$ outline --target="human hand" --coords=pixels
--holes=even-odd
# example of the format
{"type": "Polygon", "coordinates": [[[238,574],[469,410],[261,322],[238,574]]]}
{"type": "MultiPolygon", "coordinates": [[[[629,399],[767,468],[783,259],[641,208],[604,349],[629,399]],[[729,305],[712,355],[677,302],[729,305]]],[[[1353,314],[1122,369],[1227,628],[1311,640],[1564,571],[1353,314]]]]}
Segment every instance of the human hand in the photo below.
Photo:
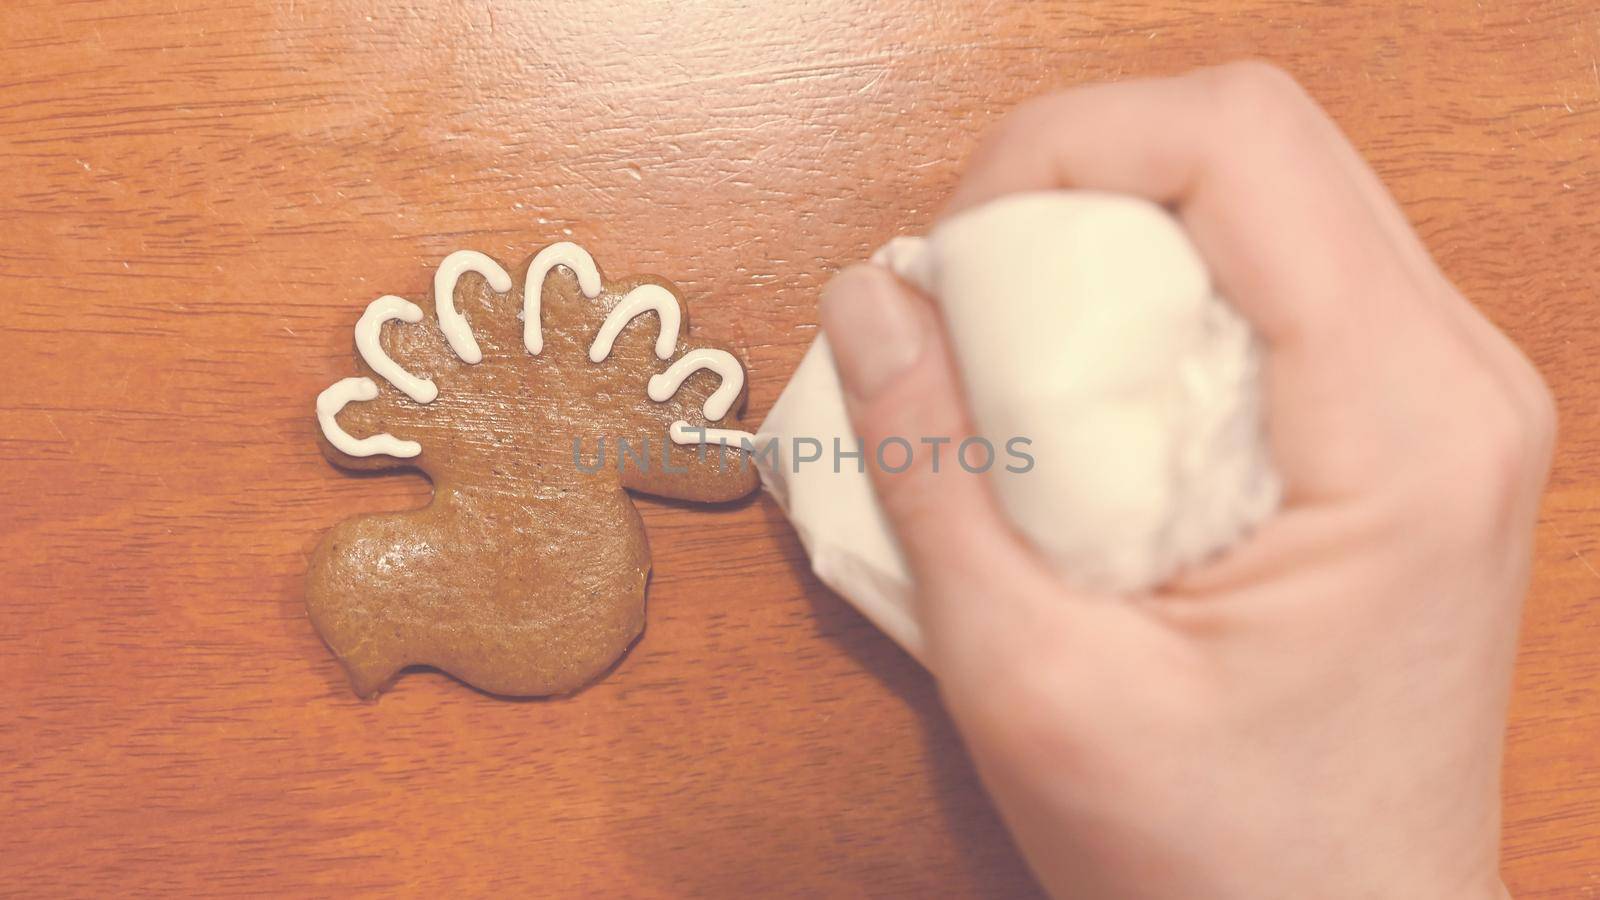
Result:
{"type": "MultiPolygon", "coordinates": [[[[1517,630],[1538,504],[1554,443],[1554,403],[1535,369],[1448,283],[1381,184],[1331,122],[1286,74],[1247,62],[1182,76],[1071,89],[1024,104],[994,129],[970,165],[947,214],[1017,191],[1071,186],[1121,192],[1168,205],[1186,226],[1223,292],[1264,339],[1267,436],[1286,487],[1284,509],[1234,550],[1146,596],[1101,598],[1069,588],[1006,522],[984,478],[949,465],[934,473],[924,452],[901,474],[873,471],[875,486],[913,573],[930,664],[989,791],[1042,883],[1056,895],[1135,897],[1464,897],[1504,895],[1497,872],[1501,746],[1517,630]]],[[[865,264],[842,272],[824,292],[821,310],[857,431],[869,447],[891,436],[973,434],[936,307],[884,270],[865,264]]]]}

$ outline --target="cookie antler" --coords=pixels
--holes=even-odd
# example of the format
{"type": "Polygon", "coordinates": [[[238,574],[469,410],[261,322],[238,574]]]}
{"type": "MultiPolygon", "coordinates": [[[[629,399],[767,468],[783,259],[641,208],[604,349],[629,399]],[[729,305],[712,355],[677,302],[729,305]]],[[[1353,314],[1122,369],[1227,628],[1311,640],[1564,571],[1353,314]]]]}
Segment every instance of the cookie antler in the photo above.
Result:
{"type": "MultiPolygon", "coordinates": [[[[648,397],[657,402],[663,402],[674,396],[689,376],[699,370],[711,370],[719,376],[719,385],[702,403],[702,412],[709,422],[719,421],[726,415],[742,391],[744,383],[744,369],[733,355],[721,349],[696,348],[688,351],[664,372],[651,377],[647,386],[648,397]]],[[[677,444],[712,443],[738,443],[743,439],[755,440],[749,432],[688,426],[685,420],[678,420],[670,426],[670,437],[677,444]]]]}
{"type": "Polygon", "coordinates": [[[599,295],[602,289],[600,274],[590,254],[577,244],[570,242],[559,242],[542,249],[530,264],[524,286],[524,344],[528,353],[538,356],[543,350],[542,319],[542,294],[544,281],[552,269],[559,265],[568,268],[576,275],[580,289],[586,297],[593,298],[599,295]]]}
{"type": "MultiPolygon", "coordinates": [[[[422,321],[423,311],[411,302],[393,295],[386,295],[370,302],[354,328],[355,344],[364,362],[377,374],[418,403],[427,404],[437,398],[438,390],[432,379],[417,378],[394,361],[381,347],[381,331],[384,323],[393,320],[414,324],[422,321]]],[[[339,451],[353,457],[384,455],[405,459],[417,457],[423,449],[417,441],[399,439],[386,432],[363,438],[353,437],[338,424],[337,416],[349,403],[374,401],[380,393],[377,384],[368,377],[350,377],[341,380],[320,393],[316,402],[317,417],[324,436],[339,451]]]]}
{"type": "Polygon", "coordinates": [[[644,283],[624,296],[605,318],[589,350],[589,360],[594,363],[602,363],[610,355],[616,339],[627,324],[640,315],[652,311],[657,313],[661,326],[654,348],[655,355],[662,360],[670,358],[676,346],[682,318],[681,309],[675,296],[663,286],[644,283]]]}
{"type": "Polygon", "coordinates": [[[422,320],[423,312],[417,305],[395,295],[385,295],[370,303],[355,327],[355,343],[362,358],[375,372],[415,401],[422,404],[431,403],[438,395],[438,388],[431,379],[417,378],[391,359],[381,347],[381,327],[387,321],[396,320],[414,325],[422,320]]]}
{"type": "Polygon", "coordinates": [[[378,387],[372,379],[365,377],[346,377],[320,392],[316,402],[317,417],[324,435],[333,446],[341,452],[353,457],[365,457],[377,455],[387,455],[402,459],[415,457],[421,453],[421,445],[414,441],[399,439],[386,432],[359,439],[352,436],[337,423],[336,417],[349,403],[371,401],[378,397],[378,387]]]}
{"type": "MultiPolygon", "coordinates": [[[[435,307],[440,329],[450,347],[463,362],[475,366],[484,358],[465,316],[454,307],[456,282],[469,271],[483,275],[492,290],[501,294],[511,289],[512,279],[497,262],[476,250],[457,250],[443,259],[434,276],[435,307]]],[[[381,345],[382,324],[391,320],[415,325],[423,319],[421,307],[395,295],[383,295],[369,304],[355,327],[355,342],[362,358],[372,370],[417,403],[427,405],[439,396],[435,381],[416,377],[390,358],[381,345]]],[[[605,317],[587,354],[592,364],[607,360],[620,333],[632,320],[648,312],[656,312],[661,326],[653,349],[658,359],[669,360],[677,343],[683,316],[677,297],[661,285],[645,283],[628,292],[605,317]]],[[[743,390],[745,372],[737,359],[724,350],[697,347],[686,352],[664,372],[650,377],[646,392],[652,401],[665,402],[675,395],[689,376],[703,369],[715,372],[720,380],[717,389],[703,402],[702,411],[709,423],[722,419],[743,390]]],[[[573,242],[558,242],[542,249],[530,263],[524,283],[524,344],[529,354],[538,355],[543,350],[541,297],[544,281],[558,265],[572,270],[585,297],[595,298],[601,291],[600,275],[591,255],[573,242]]],[[[370,378],[346,378],[323,392],[317,400],[318,420],[331,445],[356,458],[382,454],[408,459],[420,453],[420,444],[385,433],[357,439],[340,428],[335,418],[348,403],[375,400],[378,388],[370,378]]],[[[693,426],[679,419],[669,427],[670,438],[676,444],[720,443],[737,445],[754,436],[744,431],[693,426]]]]}
{"type": "Polygon", "coordinates": [[[482,361],[482,353],[467,321],[454,305],[454,293],[457,282],[469,270],[484,276],[493,290],[498,293],[504,293],[512,289],[512,279],[499,264],[484,254],[470,250],[458,250],[447,256],[436,271],[434,281],[435,308],[440,328],[450,346],[462,361],[470,365],[475,365],[482,361]]]}

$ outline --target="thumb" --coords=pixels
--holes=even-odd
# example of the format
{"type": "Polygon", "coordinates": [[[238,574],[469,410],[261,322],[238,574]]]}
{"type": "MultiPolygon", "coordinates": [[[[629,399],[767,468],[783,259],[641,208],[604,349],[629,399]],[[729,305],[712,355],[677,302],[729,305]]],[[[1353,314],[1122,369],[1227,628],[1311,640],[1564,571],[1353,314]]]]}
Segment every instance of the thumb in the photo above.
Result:
{"type": "Polygon", "coordinates": [[[819,318],[833,350],[852,424],[859,435],[877,495],[916,582],[920,616],[933,643],[941,643],[940,634],[969,636],[1027,626],[1028,614],[1016,615],[1050,578],[1035,554],[1018,537],[1004,517],[983,473],[969,472],[958,455],[962,441],[975,435],[937,311],[928,299],[879,266],[860,264],[840,272],[822,292],[819,318]]]}

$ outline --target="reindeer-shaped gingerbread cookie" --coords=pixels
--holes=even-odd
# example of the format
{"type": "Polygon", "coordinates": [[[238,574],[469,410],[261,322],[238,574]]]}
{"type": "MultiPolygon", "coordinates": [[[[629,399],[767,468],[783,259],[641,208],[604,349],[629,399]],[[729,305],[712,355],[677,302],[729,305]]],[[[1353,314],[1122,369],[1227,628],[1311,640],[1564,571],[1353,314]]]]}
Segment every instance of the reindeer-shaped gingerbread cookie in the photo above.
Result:
{"type": "Polygon", "coordinates": [[[433,318],[407,299],[385,295],[369,305],[354,329],[361,376],[342,379],[321,393],[316,405],[324,454],[350,469],[419,468],[433,480],[434,499],[422,509],[354,517],[335,526],[316,549],[308,577],[307,605],[313,624],[344,666],[358,695],[373,695],[405,665],[432,665],[488,692],[521,697],[573,691],[606,670],[642,632],[650,554],[644,528],[627,490],[692,501],[723,502],[749,494],[758,478],[739,446],[749,437],[736,416],[745,399],[743,368],[727,350],[689,347],[687,309],[669,284],[653,277],[606,282],[587,251],[566,241],[546,248],[514,275],[480,252],[458,251],[445,258],[434,276],[433,318]]]}

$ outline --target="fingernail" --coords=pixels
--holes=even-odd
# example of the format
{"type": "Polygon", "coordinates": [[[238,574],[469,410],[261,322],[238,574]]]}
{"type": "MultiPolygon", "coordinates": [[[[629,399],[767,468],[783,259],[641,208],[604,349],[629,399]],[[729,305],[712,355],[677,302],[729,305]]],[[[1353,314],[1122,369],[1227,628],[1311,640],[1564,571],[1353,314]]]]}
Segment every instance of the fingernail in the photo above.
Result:
{"type": "Polygon", "coordinates": [[[822,326],[830,342],[844,389],[860,401],[870,399],[889,385],[920,357],[925,341],[928,311],[917,307],[922,301],[903,288],[889,272],[876,266],[862,264],[845,269],[822,290],[819,312],[822,326]]]}

